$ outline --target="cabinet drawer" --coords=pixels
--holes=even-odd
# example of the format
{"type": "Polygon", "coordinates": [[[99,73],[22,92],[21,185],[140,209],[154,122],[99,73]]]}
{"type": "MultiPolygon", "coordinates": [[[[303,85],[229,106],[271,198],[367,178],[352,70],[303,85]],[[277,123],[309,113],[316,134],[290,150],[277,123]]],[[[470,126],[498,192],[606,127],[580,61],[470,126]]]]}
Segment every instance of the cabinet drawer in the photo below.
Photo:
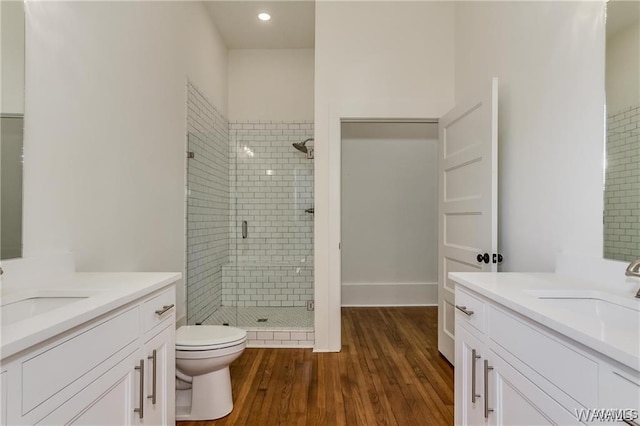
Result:
{"type": "Polygon", "coordinates": [[[467,292],[459,287],[457,287],[455,295],[456,314],[458,318],[474,327],[474,328],[483,333],[485,332],[485,303],[479,298],[467,292]]]}
{"type": "Polygon", "coordinates": [[[139,313],[137,307],[120,314],[82,332],[24,361],[21,366],[22,374],[22,415],[26,414],[71,384],[108,359],[114,354],[136,340],[139,334],[139,313]]]}
{"type": "Polygon", "coordinates": [[[569,345],[561,342],[526,324],[513,316],[491,306],[488,313],[488,332],[490,339],[499,345],[543,377],[577,401],[587,407],[597,407],[598,371],[598,363],[580,353],[569,345]]]}
{"type": "Polygon", "coordinates": [[[175,291],[173,286],[143,302],[141,310],[142,326],[145,332],[151,329],[157,325],[170,318],[175,318],[175,291]],[[174,306],[169,308],[172,304],[174,306]]]}

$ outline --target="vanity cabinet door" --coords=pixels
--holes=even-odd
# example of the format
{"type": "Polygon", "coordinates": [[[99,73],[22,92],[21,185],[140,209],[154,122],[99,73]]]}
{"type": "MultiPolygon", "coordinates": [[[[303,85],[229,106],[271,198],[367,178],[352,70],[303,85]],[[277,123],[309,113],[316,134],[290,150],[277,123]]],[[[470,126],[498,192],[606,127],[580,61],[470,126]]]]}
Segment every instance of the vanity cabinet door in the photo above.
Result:
{"type": "MultiPolygon", "coordinates": [[[[487,369],[488,384],[489,390],[487,403],[489,424],[494,425],[532,426],[553,425],[580,425],[574,413],[570,413],[507,362],[493,352],[489,352],[487,369]]],[[[485,367],[483,362],[482,372],[483,376],[485,367]]]]}
{"type": "Polygon", "coordinates": [[[145,404],[144,417],[140,420],[140,424],[151,425],[166,425],[175,424],[175,328],[173,322],[145,343],[144,348],[144,353],[146,357],[145,366],[145,404]]]}
{"type": "Polygon", "coordinates": [[[73,424],[78,425],[138,425],[138,414],[133,411],[138,407],[138,400],[140,381],[140,372],[134,368],[139,365],[140,351],[136,349],[106,373],[83,389],[76,395],[36,424],[47,425],[73,424]]]}
{"type": "Polygon", "coordinates": [[[484,383],[482,375],[482,369],[484,348],[483,344],[468,331],[461,323],[457,321],[456,326],[455,351],[455,425],[482,425],[486,424],[483,411],[484,397],[483,393],[484,383]]]}

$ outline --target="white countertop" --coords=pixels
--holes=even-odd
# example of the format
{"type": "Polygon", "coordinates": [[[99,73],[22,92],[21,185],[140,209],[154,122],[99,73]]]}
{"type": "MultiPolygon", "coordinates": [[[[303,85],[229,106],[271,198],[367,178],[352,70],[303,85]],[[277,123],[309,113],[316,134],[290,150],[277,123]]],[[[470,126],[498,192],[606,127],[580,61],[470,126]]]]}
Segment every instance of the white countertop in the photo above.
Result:
{"type": "Polygon", "coordinates": [[[74,273],[65,283],[54,288],[14,288],[2,290],[0,305],[6,305],[16,300],[38,296],[82,295],[84,298],[64,306],[6,325],[2,324],[0,340],[1,344],[0,356],[3,360],[19,352],[84,323],[153,292],[163,288],[180,279],[181,273],[74,273]]]}
{"type": "Polygon", "coordinates": [[[640,372],[640,312],[637,316],[632,311],[632,321],[620,323],[615,316],[604,319],[567,309],[548,300],[539,298],[539,294],[560,292],[588,294],[595,299],[604,298],[620,305],[621,310],[627,308],[640,311],[640,299],[634,297],[640,283],[637,279],[628,279],[626,285],[605,286],[603,284],[556,273],[449,273],[450,278],[465,287],[490,299],[563,335],[611,358],[635,370],[640,372]]]}

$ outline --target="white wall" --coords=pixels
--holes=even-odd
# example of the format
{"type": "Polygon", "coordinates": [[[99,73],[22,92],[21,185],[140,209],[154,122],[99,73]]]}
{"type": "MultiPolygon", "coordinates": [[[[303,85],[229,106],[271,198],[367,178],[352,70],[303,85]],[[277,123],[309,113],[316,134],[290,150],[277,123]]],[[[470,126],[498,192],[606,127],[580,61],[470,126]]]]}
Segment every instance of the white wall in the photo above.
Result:
{"type": "Polygon", "coordinates": [[[24,44],[25,40],[24,11],[24,3],[20,1],[1,1],[0,6],[0,70],[0,113],[20,114],[24,113],[24,44]]]}
{"type": "Polygon", "coordinates": [[[342,278],[342,305],[402,305],[437,304],[438,196],[438,135],[437,124],[417,123],[344,123],[342,127],[342,190],[341,194],[342,278]]]}
{"type": "Polygon", "coordinates": [[[314,120],[314,49],[231,49],[229,53],[228,69],[229,99],[229,121],[293,121],[314,120]]]}
{"type": "Polygon", "coordinates": [[[607,113],[611,114],[640,103],[640,22],[634,24],[624,28],[608,37],[606,43],[606,83],[607,113]]]}
{"type": "Polygon", "coordinates": [[[336,350],[340,348],[340,274],[335,262],[339,262],[338,238],[330,233],[331,225],[339,224],[339,192],[340,152],[339,119],[341,114],[385,117],[439,117],[453,106],[453,3],[443,2],[316,2],[315,113],[315,258],[315,334],[317,351],[336,350]]]}
{"type": "Polygon", "coordinates": [[[457,3],[455,16],[456,38],[456,102],[464,99],[480,85],[487,85],[492,76],[499,76],[499,247],[505,258],[502,271],[553,271],[555,254],[563,250],[601,256],[602,242],[604,111],[604,2],[473,2],[457,3]]]}
{"type": "MultiPolygon", "coordinates": [[[[27,2],[26,114],[25,145],[24,256],[63,251],[74,251],[79,271],[185,271],[185,223],[186,77],[190,77],[218,108],[226,113],[226,50],[203,5],[196,2],[27,2]]],[[[182,281],[178,287],[178,318],[184,315],[184,285],[182,281]]]]}

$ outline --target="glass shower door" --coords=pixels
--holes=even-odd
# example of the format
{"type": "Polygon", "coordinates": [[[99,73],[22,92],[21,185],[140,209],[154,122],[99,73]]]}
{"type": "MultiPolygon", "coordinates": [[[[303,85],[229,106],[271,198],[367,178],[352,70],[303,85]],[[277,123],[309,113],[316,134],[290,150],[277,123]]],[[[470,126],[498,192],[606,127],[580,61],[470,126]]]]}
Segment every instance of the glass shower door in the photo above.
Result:
{"type": "Polygon", "coordinates": [[[186,274],[187,324],[236,324],[236,308],[233,303],[236,297],[234,269],[230,267],[231,253],[231,220],[229,139],[228,122],[202,94],[189,81],[187,101],[187,176],[186,219],[186,274]]]}
{"type": "Polygon", "coordinates": [[[236,229],[232,234],[232,258],[236,266],[238,319],[239,326],[246,328],[269,328],[282,329],[300,327],[312,327],[313,312],[307,309],[313,299],[313,159],[292,146],[310,138],[313,134],[313,123],[257,122],[230,123],[230,136],[234,152],[232,156],[231,202],[236,229]]]}

